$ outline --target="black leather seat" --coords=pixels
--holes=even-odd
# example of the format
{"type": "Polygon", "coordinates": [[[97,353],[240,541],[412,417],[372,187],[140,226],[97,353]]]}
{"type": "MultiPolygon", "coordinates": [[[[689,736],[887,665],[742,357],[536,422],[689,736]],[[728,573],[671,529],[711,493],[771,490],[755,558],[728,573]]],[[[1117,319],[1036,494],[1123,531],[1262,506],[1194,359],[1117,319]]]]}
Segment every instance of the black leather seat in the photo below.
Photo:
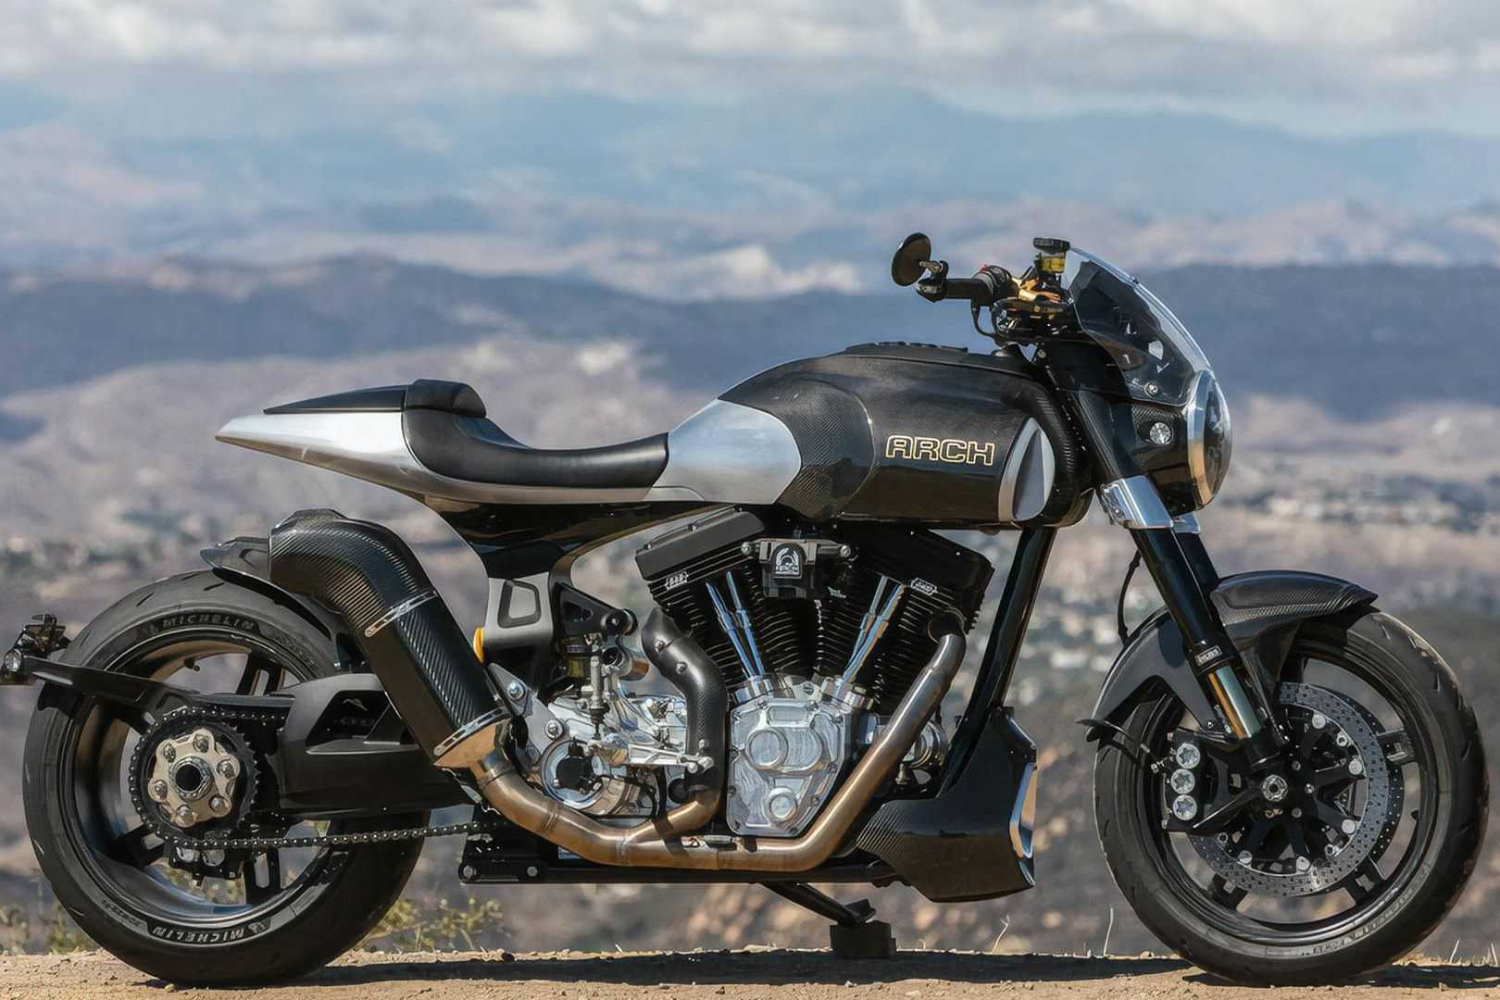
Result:
{"type": "Polygon", "coordinates": [[[475,389],[463,383],[421,379],[407,386],[388,386],[334,395],[268,409],[267,413],[355,412],[400,411],[407,443],[415,457],[431,471],[457,480],[498,485],[588,489],[644,488],[652,486],[667,464],[667,436],[662,434],[618,445],[579,449],[535,449],[518,442],[486,418],[486,409],[475,389]]]}

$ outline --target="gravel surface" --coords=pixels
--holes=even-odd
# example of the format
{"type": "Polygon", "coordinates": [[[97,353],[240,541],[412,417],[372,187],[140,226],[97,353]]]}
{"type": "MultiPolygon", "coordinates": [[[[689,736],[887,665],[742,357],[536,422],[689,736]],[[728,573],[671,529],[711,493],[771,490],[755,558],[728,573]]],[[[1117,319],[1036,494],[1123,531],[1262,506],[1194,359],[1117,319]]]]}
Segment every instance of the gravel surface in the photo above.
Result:
{"type": "MultiPolygon", "coordinates": [[[[995,956],[950,952],[904,952],[890,962],[844,962],[823,952],[752,949],[733,952],[509,955],[505,953],[472,954],[350,955],[317,975],[293,984],[251,991],[178,988],[142,974],[101,953],[0,957],[0,1000],[95,997],[136,998],[177,994],[202,998],[355,1000],[394,998],[611,998],[784,998],[788,1000],[871,997],[893,1000],[1006,996],[1013,993],[1038,998],[1198,998],[1220,1000],[1305,995],[1302,989],[1251,990],[1219,981],[1178,960],[1165,958],[1103,959],[1044,956],[995,956]]],[[[1392,999],[1446,990],[1471,990],[1475,996],[1500,995],[1500,968],[1416,963],[1390,969],[1364,982],[1315,990],[1320,997],[1392,999]]]]}

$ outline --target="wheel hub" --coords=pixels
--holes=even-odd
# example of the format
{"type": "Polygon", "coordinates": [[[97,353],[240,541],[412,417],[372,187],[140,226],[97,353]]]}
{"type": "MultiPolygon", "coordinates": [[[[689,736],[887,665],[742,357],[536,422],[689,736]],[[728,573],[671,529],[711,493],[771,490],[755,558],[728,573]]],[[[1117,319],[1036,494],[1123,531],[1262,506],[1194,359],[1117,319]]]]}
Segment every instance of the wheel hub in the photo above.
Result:
{"type": "Polygon", "coordinates": [[[1387,763],[1379,740],[1379,721],[1352,699],[1329,689],[1301,683],[1282,683],[1277,694],[1286,716],[1290,740],[1288,770],[1262,778],[1259,790],[1264,804],[1247,810],[1232,829],[1214,836],[1190,836],[1194,849],[1216,873],[1231,883],[1260,894],[1288,897],[1321,893],[1339,885],[1388,841],[1388,827],[1399,814],[1402,796],[1400,777],[1387,763]]]}
{"type": "Polygon", "coordinates": [[[155,746],[153,775],[147,783],[148,798],[155,802],[173,826],[184,829],[227,816],[234,809],[237,780],[245,768],[231,747],[208,728],[200,726],[189,732],[163,739],[155,746]]]}
{"type": "MultiPolygon", "coordinates": [[[[261,771],[249,737],[230,721],[187,711],[173,712],[140,737],[129,765],[129,793],[138,815],[164,839],[214,840],[231,836],[241,828],[256,804],[261,771]]],[[[168,858],[176,858],[182,851],[172,851],[168,858]]]]}

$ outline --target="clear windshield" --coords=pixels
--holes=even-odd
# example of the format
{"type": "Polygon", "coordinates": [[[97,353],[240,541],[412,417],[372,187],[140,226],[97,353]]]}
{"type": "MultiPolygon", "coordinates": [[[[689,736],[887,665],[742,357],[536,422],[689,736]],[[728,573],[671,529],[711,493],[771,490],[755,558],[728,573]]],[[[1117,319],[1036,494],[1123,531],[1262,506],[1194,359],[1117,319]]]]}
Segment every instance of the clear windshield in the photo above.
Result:
{"type": "Polygon", "coordinates": [[[1182,405],[1187,401],[1189,388],[1196,373],[1210,369],[1208,361],[1184,325],[1146,286],[1124,271],[1103,259],[1075,248],[1070,251],[1066,280],[1081,329],[1114,357],[1133,396],[1143,400],[1182,405]]]}

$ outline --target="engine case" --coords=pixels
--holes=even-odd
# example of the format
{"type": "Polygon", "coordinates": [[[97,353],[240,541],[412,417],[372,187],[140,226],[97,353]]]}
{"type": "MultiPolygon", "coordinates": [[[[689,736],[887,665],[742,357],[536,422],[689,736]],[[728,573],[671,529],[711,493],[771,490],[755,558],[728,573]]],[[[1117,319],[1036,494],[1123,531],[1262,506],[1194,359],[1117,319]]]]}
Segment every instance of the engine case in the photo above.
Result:
{"type": "Polygon", "coordinates": [[[730,827],[741,836],[791,837],[799,835],[816,816],[851,755],[859,714],[855,706],[825,694],[823,687],[808,681],[782,679],[769,691],[750,697],[731,711],[729,789],[725,810],[730,827]]]}

